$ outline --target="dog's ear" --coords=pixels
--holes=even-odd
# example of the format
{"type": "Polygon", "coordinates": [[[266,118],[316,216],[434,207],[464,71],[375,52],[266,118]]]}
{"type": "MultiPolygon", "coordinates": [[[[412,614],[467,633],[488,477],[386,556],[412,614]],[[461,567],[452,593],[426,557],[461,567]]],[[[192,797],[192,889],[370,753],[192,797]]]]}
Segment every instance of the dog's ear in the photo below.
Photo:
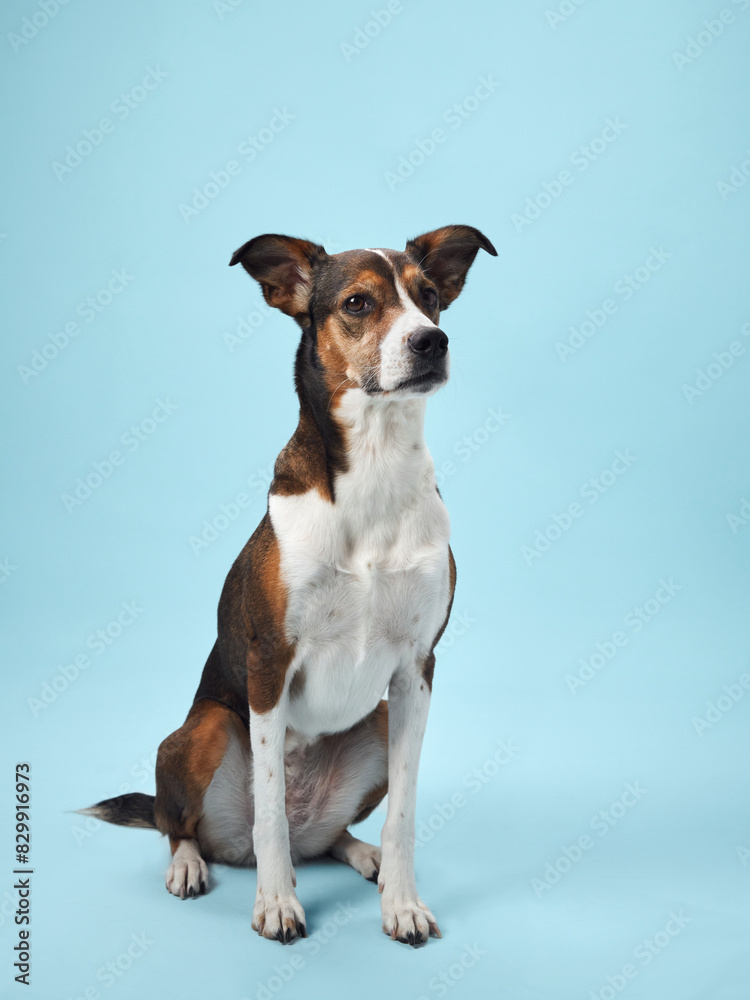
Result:
{"type": "Polygon", "coordinates": [[[479,249],[483,249],[493,256],[497,256],[497,252],[491,242],[477,229],[463,225],[451,225],[427,233],[408,241],[406,245],[406,252],[414,258],[423,270],[437,285],[440,309],[444,310],[456,299],[463,287],[467,273],[479,249]]]}
{"type": "Polygon", "coordinates": [[[244,268],[261,286],[265,300],[270,305],[293,317],[303,327],[309,322],[309,306],[312,287],[312,274],[314,266],[327,256],[323,247],[306,240],[277,234],[267,234],[256,237],[245,244],[234,253],[230,262],[230,267],[240,262],[244,268]]]}

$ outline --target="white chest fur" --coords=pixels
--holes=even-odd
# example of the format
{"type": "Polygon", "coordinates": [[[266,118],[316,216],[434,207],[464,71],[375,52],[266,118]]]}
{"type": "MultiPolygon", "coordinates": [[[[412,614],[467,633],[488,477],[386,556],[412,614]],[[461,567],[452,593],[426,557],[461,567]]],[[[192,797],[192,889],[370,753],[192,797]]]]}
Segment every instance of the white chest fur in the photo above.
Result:
{"type": "Polygon", "coordinates": [[[433,465],[423,440],[424,398],[394,402],[369,398],[359,390],[350,390],[340,411],[346,421],[349,470],[336,478],[336,503],[330,503],[313,490],[298,496],[270,496],[269,511],[281,552],[281,571],[287,591],[287,636],[297,647],[290,673],[305,670],[301,693],[290,701],[289,726],[306,737],[348,729],[376,707],[394,671],[403,664],[418,663],[428,654],[446,613],[449,599],[448,514],[436,490],[433,465]]]}

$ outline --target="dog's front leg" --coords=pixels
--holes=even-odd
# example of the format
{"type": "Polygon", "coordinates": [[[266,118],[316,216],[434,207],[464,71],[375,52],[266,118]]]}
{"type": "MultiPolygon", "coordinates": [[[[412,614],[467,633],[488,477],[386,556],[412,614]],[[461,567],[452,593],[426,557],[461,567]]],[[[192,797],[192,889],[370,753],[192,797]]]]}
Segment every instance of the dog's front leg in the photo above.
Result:
{"type": "Polygon", "coordinates": [[[289,830],[285,807],[284,745],[286,730],[288,696],[286,689],[280,700],[273,708],[261,713],[250,708],[250,733],[252,753],[254,808],[253,841],[257,864],[257,887],[252,926],[261,936],[287,943],[297,936],[306,937],[305,916],[294,889],[295,881],[290,854],[289,830]]]}
{"type": "Polygon", "coordinates": [[[429,935],[441,937],[435,918],[417,894],[414,871],[416,789],[419,760],[430,702],[430,689],[419,664],[412,664],[396,672],[390,682],[388,695],[389,713],[388,810],[381,837],[382,859],[378,882],[381,898],[383,930],[394,939],[414,945],[426,941],[429,935]]]}

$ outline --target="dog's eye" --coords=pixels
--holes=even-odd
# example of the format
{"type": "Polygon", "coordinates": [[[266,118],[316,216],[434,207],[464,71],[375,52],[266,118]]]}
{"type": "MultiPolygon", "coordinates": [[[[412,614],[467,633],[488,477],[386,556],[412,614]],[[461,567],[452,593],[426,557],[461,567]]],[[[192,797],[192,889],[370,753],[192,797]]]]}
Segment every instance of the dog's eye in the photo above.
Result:
{"type": "Polygon", "coordinates": [[[344,309],[348,312],[353,314],[362,313],[367,307],[367,303],[365,299],[362,295],[352,295],[344,303],[344,309]]]}
{"type": "Polygon", "coordinates": [[[438,301],[438,297],[436,291],[431,288],[423,288],[421,295],[423,303],[429,308],[435,308],[438,301]]]}

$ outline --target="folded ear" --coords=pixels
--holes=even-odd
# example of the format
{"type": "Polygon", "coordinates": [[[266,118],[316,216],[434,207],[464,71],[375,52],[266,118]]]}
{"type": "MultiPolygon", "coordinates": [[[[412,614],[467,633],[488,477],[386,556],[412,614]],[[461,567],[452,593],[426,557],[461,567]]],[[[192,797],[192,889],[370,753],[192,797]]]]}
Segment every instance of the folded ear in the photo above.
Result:
{"type": "Polygon", "coordinates": [[[422,269],[436,284],[439,297],[439,309],[444,310],[456,299],[463,287],[467,273],[479,249],[483,249],[493,256],[497,256],[497,252],[489,240],[477,229],[463,225],[451,225],[432,231],[408,241],[405,251],[415,259],[422,269]]]}
{"type": "Polygon", "coordinates": [[[230,262],[230,266],[240,263],[251,276],[260,283],[266,303],[293,317],[301,326],[305,326],[309,320],[308,312],[312,287],[312,274],[314,266],[327,256],[323,247],[305,240],[278,234],[266,234],[253,238],[234,253],[230,262]]]}

